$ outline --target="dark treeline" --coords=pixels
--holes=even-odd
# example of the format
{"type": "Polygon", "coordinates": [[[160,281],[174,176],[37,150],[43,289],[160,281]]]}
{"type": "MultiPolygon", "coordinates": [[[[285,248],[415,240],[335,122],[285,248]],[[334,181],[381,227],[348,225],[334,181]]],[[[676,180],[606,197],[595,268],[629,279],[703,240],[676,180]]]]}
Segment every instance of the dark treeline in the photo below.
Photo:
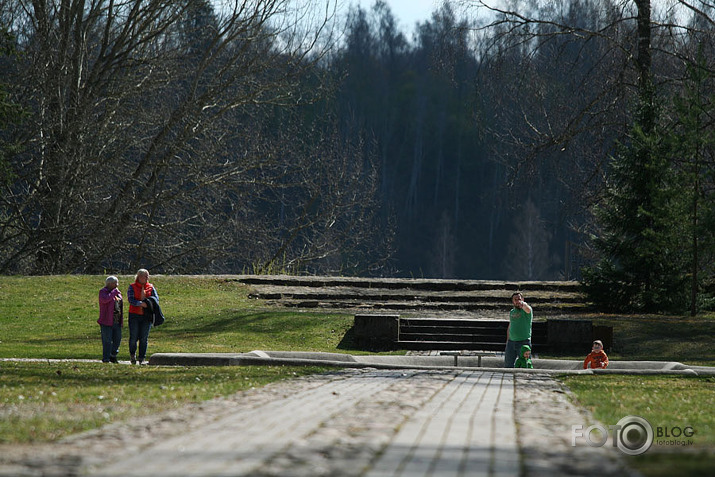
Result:
{"type": "MultiPolygon", "coordinates": [[[[620,145],[628,143],[639,94],[637,1],[603,1],[515,2],[520,11],[469,8],[480,2],[457,2],[446,4],[418,26],[410,40],[398,28],[388,6],[378,0],[370,10],[354,9],[347,22],[344,45],[331,58],[329,67],[336,75],[345,74],[334,99],[344,134],[367,131],[376,138],[380,175],[379,196],[385,212],[396,215],[395,264],[398,273],[409,276],[509,279],[581,279],[581,268],[599,258],[592,246],[592,236],[603,234],[592,213],[604,196],[610,164],[620,145]]],[[[659,117],[661,132],[678,126],[683,119],[674,111],[674,98],[687,89],[687,65],[696,65],[698,53],[706,76],[700,92],[713,82],[712,6],[702,5],[696,12],[673,8],[678,2],[669,2],[669,7],[650,17],[652,68],[661,113],[659,117]]],[[[712,139],[702,150],[702,187],[712,212],[712,139]]],[[[712,96],[704,99],[703,129],[712,129],[712,96]]]]}
{"type": "Polygon", "coordinates": [[[129,271],[142,265],[156,272],[214,273],[273,272],[528,280],[585,278],[597,290],[628,289],[620,307],[652,308],[663,302],[652,282],[684,291],[670,304],[683,309],[688,297],[702,307],[715,249],[713,86],[715,10],[705,1],[595,0],[521,1],[499,10],[503,2],[456,1],[444,4],[407,36],[385,2],[351,10],[346,19],[332,16],[333,1],[116,2],[2,1],[2,43],[0,51],[0,159],[3,193],[0,203],[0,273],[47,273],[129,271]]]}
{"type": "Polygon", "coordinates": [[[334,99],[343,130],[349,135],[355,126],[375,136],[380,174],[379,198],[396,218],[395,267],[401,275],[438,278],[533,279],[575,278],[577,271],[572,262],[578,258],[566,244],[574,240],[567,220],[574,216],[574,198],[547,160],[542,170],[522,171],[508,159],[515,152],[504,149],[492,132],[507,134],[515,128],[502,103],[509,100],[497,89],[508,86],[495,72],[506,66],[518,73],[506,60],[498,65],[480,61],[487,49],[483,39],[478,40],[466,19],[459,19],[448,5],[418,26],[411,41],[395,27],[396,21],[386,4],[377,1],[371,10],[354,9],[348,20],[344,46],[331,58],[330,70],[345,75],[334,99]]]}

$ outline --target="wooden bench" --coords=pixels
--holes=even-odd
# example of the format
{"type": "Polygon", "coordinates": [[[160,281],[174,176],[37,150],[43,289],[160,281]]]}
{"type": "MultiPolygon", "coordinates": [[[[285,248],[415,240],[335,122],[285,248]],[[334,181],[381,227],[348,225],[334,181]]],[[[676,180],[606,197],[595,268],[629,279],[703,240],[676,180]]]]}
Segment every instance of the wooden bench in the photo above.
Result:
{"type": "MultiPolygon", "coordinates": [[[[462,351],[451,350],[449,351],[440,351],[439,355],[446,356],[454,356],[454,367],[458,366],[458,357],[462,355],[462,351]]],[[[484,356],[496,356],[495,353],[479,352],[470,352],[467,356],[477,356],[478,360],[477,361],[477,366],[481,368],[481,358],[484,356]]]]}

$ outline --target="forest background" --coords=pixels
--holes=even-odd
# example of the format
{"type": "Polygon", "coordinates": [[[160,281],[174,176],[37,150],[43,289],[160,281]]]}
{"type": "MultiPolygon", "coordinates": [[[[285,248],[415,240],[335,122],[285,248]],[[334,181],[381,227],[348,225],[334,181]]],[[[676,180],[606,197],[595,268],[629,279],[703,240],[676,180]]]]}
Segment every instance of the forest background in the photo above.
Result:
{"type": "Polygon", "coordinates": [[[588,285],[593,298],[618,308],[696,310],[713,307],[715,102],[715,5],[707,0],[447,1],[408,38],[384,1],[338,16],[336,1],[236,0],[129,1],[101,0],[1,0],[0,13],[0,274],[117,273],[144,267],[155,273],[293,273],[517,280],[579,279],[588,285]]]}

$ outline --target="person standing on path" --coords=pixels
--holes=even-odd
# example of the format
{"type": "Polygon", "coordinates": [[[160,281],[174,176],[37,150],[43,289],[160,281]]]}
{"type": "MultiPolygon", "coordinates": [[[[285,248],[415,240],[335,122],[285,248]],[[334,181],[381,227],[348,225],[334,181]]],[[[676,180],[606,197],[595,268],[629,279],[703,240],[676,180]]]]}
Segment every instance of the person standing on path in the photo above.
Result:
{"type": "Polygon", "coordinates": [[[134,283],[129,286],[128,293],[128,299],[130,304],[129,313],[129,320],[130,340],[129,344],[130,358],[131,363],[135,365],[137,361],[142,364],[146,356],[149,333],[152,326],[151,316],[149,316],[148,305],[145,300],[151,296],[155,297],[157,301],[159,299],[156,288],[149,282],[149,272],[145,269],[141,269],[137,272],[134,283]],[[139,354],[137,355],[137,341],[139,354]]]}
{"type": "Polygon", "coordinates": [[[123,315],[123,300],[122,295],[118,287],[118,278],[114,276],[108,276],[105,281],[105,287],[99,290],[99,318],[97,321],[100,326],[102,345],[102,362],[107,363],[109,362],[116,363],[122,337],[123,315]]]}
{"type": "Polygon", "coordinates": [[[510,322],[507,329],[507,339],[505,351],[505,368],[514,368],[515,363],[522,345],[527,345],[531,348],[531,339],[533,312],[532,307],[527,304],[520,292],[514,292],[511,297],[513,306],[509,315],[510,322]]]}

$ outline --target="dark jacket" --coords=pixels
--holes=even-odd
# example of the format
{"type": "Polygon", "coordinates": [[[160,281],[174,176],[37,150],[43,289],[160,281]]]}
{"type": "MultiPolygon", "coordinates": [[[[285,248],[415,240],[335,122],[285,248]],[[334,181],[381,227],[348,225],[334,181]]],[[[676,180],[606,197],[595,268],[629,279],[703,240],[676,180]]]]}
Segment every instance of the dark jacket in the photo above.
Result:
{"type": "Polygon", "coordinates": [[[165,319],[160,307],[157,297],[153,296],[148,296],[144,301],[147,303],[148,307],[146,310],[145,317],[149,319],[152,322],[153,326],[158,326],[164,323],[165,319]]]}

